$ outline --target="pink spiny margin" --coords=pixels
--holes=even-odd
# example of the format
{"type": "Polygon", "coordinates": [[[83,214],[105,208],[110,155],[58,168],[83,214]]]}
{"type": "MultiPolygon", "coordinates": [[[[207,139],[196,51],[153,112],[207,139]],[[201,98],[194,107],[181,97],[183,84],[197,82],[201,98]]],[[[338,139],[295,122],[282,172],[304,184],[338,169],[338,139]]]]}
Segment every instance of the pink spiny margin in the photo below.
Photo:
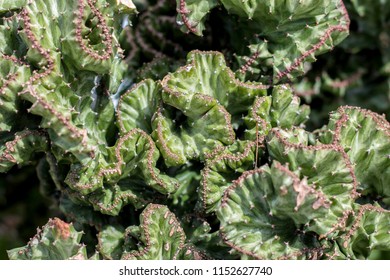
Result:
{"type": "Polygon", "coordinates": [[[344,160],[345,165],[349,171],[353,182],[353,188],[351,192],[351,196],[355,198],[361,195],[356,191],[358,184],[358,182],[351,162],[343,147],[338,143],[327,144],[323,144],[308,146],[301,144],[297,144],[289,142],[280,132],[277,127],[271,130],[277,139],[286,147],[294,149],[303,150],[316,151],[325,150],[329,150],[336,151],[341,154],[341,155],[344,160]]]}
{"type": "Polygon", "coordinates": [[[256,146],[255,157],[254,168],[256,169],[258,168],[258,164],[259,148],[259,142],[260,140],[258,128],[258,123],[256,123],[256,146]]]}
{"type": "Polygon", "coordinates": [[[35,36],[31,29],[31,25],[32,25],[30,20],[29,15],[26,9],[24,9],[20,14],[21,17],[24,23],[24,30],[27,36],[31,43],[31,47],[32,49],[36,49],[42,57],[46,60],[47,66],[42,67],[46,70],[42,73],[38,73],[37,71],[34,71],[34,74],[30,79],[27,84],[31,85],[36,81],[49,75],[53,71],[54,67],[54,62],[50,56],[50,51],[43,48],[40,43],[35,36]]]}
{"type": "Polygon", "coordinates": [[[125,193],[118,196],[117,195],[111,205],[107,207],[100,201],[95,199],[91,199],[90,202],[93,204],[97,205],[101,211],[110,212],[118,206],[119,204],[124,202],[124,200],[129,198],[134,202],[140,202],[144,205],[146,205],[151,202],[133,194],[129,193],[125,193]]]}
{"type": "Polygon", "coordinates": [[[12,55],[8,55],[2,54],[2,59],[9,60],[15,63],[15,64],[22,65],[29,65],[20,59],[12,55]]]}
{"type": "Polygon", "coordinates": [[[120,96],[118,103],[116,115],[117,115],[117,120],[119,127],[121,133],[124,134],[128,132],[125,127],[123,123],[122,112],[122,106],[124,102],[123,100],[129,95],[134,95],[137,90],[144,86],[147,86],[147,80],[142,80],[142,81],[134,85],[126,92],[120,96]]]}
{"type": "MultiPolygon", "coordinates": [[[[325,34],[321,37],[319,42],[312,47],[312,48],[305,52],[299,57],[295,59],[291,66],[287,67],[283,72],[278,73],[277,77],[279,80],[290,73],[297,68],[304,62],[305,58],[316,52],[316,51],[322,47],[331,36],[333,32],[337,31],[342,32],[348,32],[349,30],[350,20],[345,6],[342,0],[340,0],[339,7],[341,10],[345,21],[345,25],[340,24],[338,25],[329,27],[325,32],[325,34]]],[[[251,65],[255,62],[259,55],[259,52],[255,52],[252,56],[249,57],[247,63],[238,70],[242,73],[246,73],[251,65]]]]}
{"type": "MultiPolygon", "coordinates": [[[[4,79],[3,80],[3,84],[0,88],[0,95],[4,95],[6,94],[6,90],[9,86],[10,85],[14,82],[15,82],[18,77],[19,76],[17,72],[16,73],[10,74],[4,79]]],[[[2,105],[2,101],[0,101],[0,105],[2,105]]]]}
{"type": "MultiPolygon", "coordinates": [[[[267,130],[267,122],[257,114],[257,110],[258,111],[260,107],[266,99],[266,97],[260,97],[255,100],[254,104],[251,109],[251,113],[257,124],[260,123],[262,128],[264,132],[267,130]]],[[[266,136],[262,136],[263,138],[266,136]]]]}
{"type": "Polygon", "coordinates": [[[233,127],[231,121],[231,116],[227,110],[226,109],[226,108],[220,105],[217,107],[219,107],[218,111],[224,115],[224,117],[228,132],[229,136],[229,141],[230,143],[234,143],[235,139],[235,135],[233,127]]]}
{"type": "MultiPolygon", "coordinates": [[[[141,137],[145,138],[149,145],[149,149],[147,155],[148,164],[148,168],[150,175],[156,183],[160,186],[165,189],[166,188],[165,184],[158,176],[154,170],[153,165],[153,155],[155,151],[155,145],[153,141],[147,133],[140,129],[135,128],[137,129],[133,129],[119,139],[115,148],[115,154],[117,162],[113,168],[101,169],[97,176],[102,177],[107,175],[111,175],[117,173],[119,176],[122,172],[121,167],[124,163],[121,153],[122,147],[128,139],[133,137],[138,134],[141,137]]],[[[90,184],[82,185],[78,185],[75,177],[77,177],[77,172],[69,179],[78,189],[83,190],[94,189],[96,185],[90,184]]]]}
{"type": "MultiPolygon", "coordinates": [[[[161,83],[163,89],[163,93],[167,94],[176,98],[186,98],[186,94],[178,91],[176,91],[169,86],[169,82],[174,79],[174,75],[175,75],[181,72],[188,72],[188,69],[194,69],[198,67],[195,60],[197,54],[204,56],[216,56],[220,59],[221,63],[226,64],[222,54],[218,52],[210,51],[205,52],[203,51],[192,51],[191,53],[190,60],[188,64],[179,68],[177,71],[172,74],[165,76],[161,83]]],[[[234,74],[229,67],[225,67],[224,70],[228,75],[233,83],[237,86],[240,86],[249,89],[266,89],[269,87],[261,84],[248,83],[242,82],[236,79],[234,74]]],[[[214,105],[218,107],[219,112],[223,114],[227,127],[229,135],[229,141],[234,143],[235,137],[233,128],[231,124],[231,117],[225,108],[221,105],[214,105]]],[[[199,97],[205,101],[210,103],[214,101],[213,97],[204,94],[199,97]]],[[[203,117],[207,116],[205,114],[203,117]]]]}
{"type": "Polygon", "coordinates": [[[315,45],[309,50],[305,52],[293,62],[291,66],[286,67],[286,70],[280,72],[277,76],[279,80],[290,73],[294,70],[296,69],[304,62],[305,58],[312,54],[319,49],[324,45],[327,39],[329,39],[334,31],[345,32],[347,32],[349,29],[345,27],[341,26],[332,26],[332,27],[328,29],[323,37],[321,37],[320,42],[315,45]]]}
{"type": "Polygon", "coordinates": [[[165,153],[168,158],[171,159],[177,163],[177,164],[182,162],[182,160],[177,154],[173,153],[167,144],[164,138],[163,132],[162,119],[164,118],[161,112],[161,107],[159,107],[156,113],[157,125],[157,135],[158,139],[161,144],[161,147],[162,149],[165,153]]]}
{"type": "Polygon", "coordinates": [[[78,128],[71,124],[71,120],[70,117],[67,117],[56,111],[55,109],[50,102],[48,102],[45,100],[37,93],[32,85],[28,85],[28,87],[27,88],[31,96],[35,98],[36,102],[41,105],[44,109],[48,111],[58,119],[73,135],[71,137],[75,138],[79,138],[82,139],[80,144],[86,148],[88,147],[87,139],[88,140],[87,132],[85,129],[79,130],[78,128]]]}
{"type": "Polygon", "coordinates": [[[230,186],[224,191],[223,196],[221,200],[221,207],[225,207],[229,204],[227,202],[231,195],[235,189],[240,187],[240,186],[247,178],[256,174],[264,174],[266,170],[262,169],[255,169],[253,170],[249,170],[244,172],[238,179],[234,180],[230,186]]]}
{"type": "Polygon", "coordinates": [[[208,177],[213,165],[222,162],[226,161],[233,162],[238,162],[244,159],[249,156],[252,151],[254,146],[259,147],[257,146],[263,147],[263,143],[257,143],[254,141],[248,143],[244,149],[242,153],[231,154],[228,152],[226,147],[220,146],[215,149],[209,155],[208,153],[209,158],[204,169],[202,170],[201,175],[202,179],[200,192],[202,196],[202,206],[205,212],[207,207],[208,184],[208,177]],[[216,156],[211,159],[210,157],[214,155],[216,156]]]}
{"type": "Polygon", "coordinates": [[[347,233],[346,234],[345,239],[344,237],[343,247],[346,248],[348,247],[349,239],[350,241],[352,235],[356,232],[359,227],[359,223],[360,223],[365,212],[372,211],[374,211],[378,213],[390,213],[390,211],[388,210],[383,209],[383,208],[368,204],[361,206],[353,223],[351,227],[347,233]]]}
{"type": "Polygon", "coordinates": [[[326,197],[323,192],[320,191],[316,189],[313,185],[309,185],[301,184],[301,180],[296,174],[289,170],[289,168],[280,164],[279,162],[275,162],[275,163],[274,167],[279,170],[291,177],[293,180],[293,187],[294,191],[298,193],[297,195],[296,202],[296,206],[294,209],[296,212],[304,200],[305,196],[309,193],[315,195],[317,199],[312,206],[314,210],[318,209],[320,207],[329,208],[330,206],[330,201],[326,199],[326,197]]]}
{"type": "Polygon", "coordinates": [[[58,231],[57,234],[59,238],[65,240],[63,239],[68,239],[71,235],[70,228],[70,224],[67,223],[63,221],[58,218],[54,218],[49,221],[49,227],[52,227],[58,231]]]}
{"type": "MultiPolygon", "coordinates": [[[[169,81],[173,79],[173,75],[182,72],[188,72],[188,69],[197,67],[195,59],[196,54],[203,55],[211,55],[218,56],[223,63],[226,64],[222,54],[220,52],[212,51],[192,51],[190,56],[191,60],[187,65],[180,67],[177,71],[172,74],[165,76],[161,83],[163,89],[163,93],[167,93],[169,95],[175,96],[175,98],[179,98],[186,95],[182,93],[171,89],[169,85],[169,81]]],[[[270,87],[265,85],[245,82],[242,82],[237,79],[229,67],[224,68],[231,80],[235,85],[243,87],[249,89],[267,89],[270,87]]],[[[206,95],[202,95],[202,98],[212,101],[212,97],[206,95]]]]}
{"type": "MultiPolygon", "coordinates": [[[[4,81],[2,87],[0,87],[0,94],[5,94],[5,90],[11,83],[17,79],[18,75],[18,73],[12,73],[14,74],[9,74],[5,79],[1,79],[4,81]]],[[[18,58],[12,55],[13,56],[11,56],[3,54],[1,55],[2,59],[11,61],[12,62],[19,65],[23,65],[27,66],[27,64],[22,61],[18,58]]]]}
{"type": "Polygon", "coordinates": [[[16,159],[14,157],[11,153],[13,153],[15,150],[16,145],[20,142],[19,141],[23,139],[33,135],[35,136],[46,137],[45,133],[35,130],[28,130],[28,129],[16,134],[14,140],[6,142],[5,145],[6,148],[3,154],[0,154],[0,162],[3,161],[8,161],[13,163],[17,163],[16,159]]]}
{"type": "Polygon", "coordinates": [[[179,9],[177,9],[177,11],[181,16],[184,24],[187,28],[190,31],[195,34],[198,34],[198,29],[197,31],[196,27],[193,27],[189,20],[187,16],[190,12],[191,11],[188,11],[186,7],[186,3],[185,0],[179,0],[179,9]]]}
{"type": "MultiPolygon", "coordinates": [[[[222,64],[226,65],[224,58],[222,53],[215,51],[200,51],[196,50],[191,52],[189,57],[190,59],[189,63],[181,67],[175,72],[164,77],[161,83],[163,88],[163,92],[178,98],[185,96],[185,94],[174,90],[169,86],[169,82],[174,79],[174,75],[178,74],[182,72],[188,72],[188,69],[197,68],[196,61],[196,55],[207,56],[215,56],[219,59],[222,64]]],[[[243,82],[237,79],[236,79],[235,75],[230,68],[226,67],[223,70],[227,73],[230,79],[236,86],[240,86],[244,88],[254,90],[252,89],[264,90],[269,88],[269,86],[257,83],[243,82]]],[[[202,95],[202,98],[206,99],[211,102],[213,101],[212,97],[207,95],[202,95]]]]}
{"type": "Polygon", "coordinates": [[[359,223],[360,223],[364,214],[369,211],[374,211],[380,213],[390,213],[390,211],[370,204],[366,204],[361,206],[357,213],[352,210],[347,210],[343,212],[343,216],[339,218],[338,222],[326,233],[320,236],[319,239],[328,238],[329,235],[337,230],[340,230],[346,232],[346,234],[343,238],[343,242],[342,247],[347,248],[352,235],[356,232],[359,227],[359,223]],[[347,222],[349,217],[354,217],[352,224],[347,232],[347,222]]]}
{"type": "Polygon", "coordinates": [[[214,157],[222,152],[226,149],[226,146],[220,145],[217,146],[212,150],[208,152],[205,152],[204,157],[206,160],[210,160],[214,157]]]}
{"type": "Polygon", "coordinates": [[[122,259],[126,260],[139,258],[147,254],[151,249],[153,245],[151,240],[150,225],[154,224],[158,222],[156,219],[163,219],[165,223],[167,220],[170,228],[169,237],[172,237],[175,233],[179,234],[179,244],[177,250],[174,252],[173,259],[176,259],[178,255],[185,245],[185,234],[178,221],[174,214],[170,212],[168,208],[164,205],[154,204],[149,204],[142,213],[140,220],[143,222],[140,226],[141,230],[141,234],[143,234],[145,238],[146,243],[144,247],[139,251],[135,251],[130,253],[125,253],[122,255],[122,259]],[[165,210],[164,216],[161,217],[154,215],[160,209],[165,210]]]}
{"type": "Polygon", "coordinates": [[[86,0],[88,5],[93,13],[98,19],[99,25],[98,25],[102,30],[102,34],[100,35],[102,39],[102,43],[105,45],[106,49],[104,54],[100,55],[98,52],[91,49],[84,44],[84,41],[82,36],[83,16],[85,8],[85,0],[78,0],[78,10],[77,17],[75,21],[76,27],[76,40],[80,45],[81,49],[88,55],[94,59],[99,60],[109,60],[113,51],[112,48],[112,38],[108,27],[102,14],[95,6],[97,0],[86,0]]]}
{"type": "MultiPolygon", "coordinates": [[[[102,201],[92,195],[93,196],[85,196],[79,192],[73,190],[68,188],[68,189],[61,190],[65,193],[65,194],[71,197],[74,197],[80,200],[84,201],[88,200],[90,204],[98,206],[99,209],[108,213],[112,212],[113,209],[117,208],[117,206],[121,203],[123,203],[125,199],[131,199],[133,203],[138,202],[142,203],[143,206],[147,205],[153,201],[145,199],[144,199],[131,193],[124,193],[118,196],[115,196],[114,200],[110,203],[113,203],[108,207],[105,206],[102,201]]],[[[97,227],[96,223],[93,226],[97,227]]],[[[78,174],[71,174],[73,176],[78,174]]],[[[69,216],[68,213],[67,216],[69,216]]],[[[89,186],[91,185],[90,183],[89,186]]]]}
{"type": "Polygon", "coordinates": [[[191,255],[191,253],[194,260],[210,260],[213,258],[209,258],[205,253],[201,251],[193,245],[187,244],[186,243],[183,249],[184,250],[186,250],[185,253],[186,256],[191,255]]]}
{"type": "Polygon", "coordinates": [[[351,215],[354,215],[354,211],[352,210],[345,210],[342,215],[338,220],[336,224],[334,224],[330,230],[324,234],[320,235],[319,238],[320,240],[326,238],[328,238],[328,236],[337,230],[340,229],[344,230],[346,228],[346,224],[348,219],[351,215]]]}
{"type": "MultiPolygon", "coordinates": [[[[28,12],[25,8],[20,14],[20,16],[24,23],[24,30],[27,36],[31,43],[31,48],[37,50],[42,57],[46,60],[47,66],[42,67],[46,70],[41,73],[35,70],[26,85],[26,90],[19,94],[24,94],[28,93],[35,98],[36,102],[40,104],[44,109],[48,111],[52,114],[73,134],[72,137],[81,138],[81,145],[85,148],[89,149],[87,142],[88,138],[86,129],[80,130],[72,124],[70,118],[62,115],[61,113],[57,112],[50,102],[48,102],[41,97],[35,90],[33,86],[33,83],[50,75],[54,68],[54,62],[50,55],[50,50],[45,50],[35,36],[31,29],[31,23],[28,12]]],[[[92,158],[95,156],[93,151],[90,151],[90,155],[92,158]]]]}
{"type": "Polygon", "coordinates": [[[245,74],[253,63],[255,63],[260,54],[260,52],[256,51],[253,55],[248,58],[247,61],[239,70],[240,73],[245,74]]]}
{"type": "Polygon", "coordinates": [[[299,57],[295,59],[291,66],[287,67],[286,70],[280,72],[277,76],[279,80],[293,71],[299,67],[307,57],[314,53],[322,47],[335,31],[344,32],[349,32],[350,19],[349,18],[348,13],[344,4],[342,0],[340,0],[339,8],[343,11],[342,12],[345,22],[345,26],[341,24],[329,27],[325,32],[325,34],[321,37],[319,42],[312,47],[312,48],[305,52],[299,57]]]}
{"type": "MultiPolygon", "coordinates": [[[[369,110],[360,108],[361,107],[349,106],[342,106],[336,111],[342,115],[347,115],[346,109],[347,110],[356,110],[363,114],[365,117],[372,118],[377,125],[379,130],[383,131],[386,135],[390,137],[390,124],[386,119],[385,117],[369,110]]],[[[345,121],[348,121],[341,117],[342,123],[347,122],[345,121]]]]}
{"type": "MultiPolygon", "coordinates": [[[[346,110],[357,110],[361,113],[366,117],[370,117],[371,118],[375,121],[378,126],[378,130],[379,129],[384,132],[387,136],[390,136],[390,124],[384,117],[377,114],[368,110],[362,109],[358,107],[348,106],[343,106],[338,109],[338,113],[342,115],[341,116],[339,120],[336,124],[336,130],[338,133],[334,138],[334,142],[340,141],[338,134],[339,136],[341,129],[341,128],[348,119],[342,116],[346,116],[347,114],[346,110]]],[[[362,208],[363,209],[367,209],[370,207],[366,206],[368,207],[362,208]]],[[[376,208],[375,206],[373,209],[376,208]]]]}
{"type": "MultiPolygon", "coordinates": [[[[272,129],[275,135],[285,146],[300,149],[315,150],[328,149],[337,151],[341,154],[343,158],[345,163],[349,170],[353,181],[353,190],[351,195],[354,199],[360,195],[356,190],[358,183],[354,170],[353,165],[348,155],[344,150],[340,143],[341,143],[340,135],[343,127],[349,120],[347,112],[349,110],[356,110],[365,116],[365,117],[373,119],[377,125],[377,129],[383,131],[386,135],[390,137],[390,124],[384,117],[377,114],[368,110],[362,109],[358,107],[348,106],[341,106],[337,111],[338,115],[339,113],[338,119],[335,123],[334,134],[332,144],[322,144],[314,146],[306,146],[299,144],[294,144],[287,141],[284,138],[276,129],[272,129]]],[[[342,216],[339,220],[327,233],[320,236],[320,239],[326,238],[333,232],[338,229],[342,229],[346,227],[346,222],[349,216],[355,213],[351,210],[345,210],[342,216]]]]}

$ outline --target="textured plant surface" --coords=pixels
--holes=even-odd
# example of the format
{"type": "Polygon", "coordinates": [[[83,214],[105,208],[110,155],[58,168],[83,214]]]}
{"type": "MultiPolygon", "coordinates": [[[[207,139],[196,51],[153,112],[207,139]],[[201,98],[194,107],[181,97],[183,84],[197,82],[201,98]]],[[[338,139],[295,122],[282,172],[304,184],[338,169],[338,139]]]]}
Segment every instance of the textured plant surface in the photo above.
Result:
{"type": "Polygon", "coordinates": [[[212,259],[390,259],[390,159],[389,86],[390,7],[388,1],[294,0],[290,1],[188,0],[22,0],[0,2],[0,184],[0,257],[12,259],[182,259],[189,260],[212,259]],[[38,229],[35,235],[28,226],[38,229]]]}

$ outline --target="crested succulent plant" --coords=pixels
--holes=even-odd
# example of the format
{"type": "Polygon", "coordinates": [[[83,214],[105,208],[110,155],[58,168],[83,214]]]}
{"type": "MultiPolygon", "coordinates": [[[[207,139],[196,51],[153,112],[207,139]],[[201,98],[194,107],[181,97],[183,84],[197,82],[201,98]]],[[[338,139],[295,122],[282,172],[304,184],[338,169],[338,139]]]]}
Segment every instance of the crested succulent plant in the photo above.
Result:
{"type": "MultiPolygon", "coordinates": [[[[316,57],[331,50],[348,36],[350,21],[347,9],[355,8],[359,15],[371,15],[371,7],[364,1],[344,2],[340,0],[283,1],[189,0],[136,1],[112,0],[24,0],[18,1],[0,1],[0,171],[5,176],[23,171],[22,166],[35,167],[42,196],[49,198],[59,217],[50,219],[25,246],[7,250],[9,259],[192,259],[357,259],[390,258],[390,125],[385,116],[351,105],[340,106],[331,112],[328,123],[310,130],[305,124],[314,124],[310,111],[319,111],[299,90],[313,87],[308,64],[316,71],[316,57]]],[[[12,184],[9,177],[0,178],[0,197],[12,184]]],[[[323,89],[323,81],[331,78],[325,70],[317,89],[323,89]]],[[[366,73],[362,64],[356,71],[358,80],[366,73]]]]}
{"type": "Polygon", "coordinates": [[[178,18],[183,24],[183,30],[200,35],[205,28],[205,22],[207,14],[218,5],[222,5],[231,16],[226,17],[227,25],[230,30],[232,43],[237,58],[239,69],[238,74],[244,78],[253,78],[253,74],[263,80],[271,80],[273,84],[292,79],[304,71],[304,63],[314,61],[316,56],[332,48],[347,36],[350,21],[343,2],[338,0],[320,1],[291,1],[287,2],[273,1],[247,1],[229,0],[215,1],[177,0],[178,18]]]}
{"type": "Polygon", "coordinates": [[[319,107],[314,106],[313,116],[311,120],[315,127],[327,119],[328,112],[335,110],[340,106],[345,105],[362,106],[380,113],[389,114],[390,110],[389,64],[388,51],[389,41],[390,5],[388,1],[369,1],[371,2],[350,0],[344,1],[351,21],[350,36],[330,52],[318,57],[318,61],[307,66],[307,72],[304,79],[295,83],[294,87],[296,94],[304,98],[308,102],[324,104],[319,107]]]}
{"type": "MultiPolygon", "coordinates": [[[[8,252],[9,258],[14,260],[18,259],[27,260],[61,260],[65,259],[82,260],[88,259],[86,248],[85,244],[80,244],[82,233],[75,230],[72,224],[69,224],[57,218],[49,220],[47,224],[40,229],[38,229],[37,235],[32,238],[26,246],[20,248],[16,248],[8,252]]],[[[98,258],[98,254],[96,254],[89,259],[94,259],[98,258]]]]}

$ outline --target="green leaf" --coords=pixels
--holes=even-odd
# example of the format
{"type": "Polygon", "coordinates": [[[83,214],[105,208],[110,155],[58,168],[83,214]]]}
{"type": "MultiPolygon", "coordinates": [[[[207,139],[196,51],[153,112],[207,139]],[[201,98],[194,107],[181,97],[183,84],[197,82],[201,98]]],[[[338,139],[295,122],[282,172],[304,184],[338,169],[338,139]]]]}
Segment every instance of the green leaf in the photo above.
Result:
{"type": "Polygon", "coordinates": [[[309,118],[310,108],[306,105],[300,105],[300,100],[298,96],[293,95],[291,88],[287,85],[281,85],[273,87],[271,96],[258,97],[255,101],[249,114],[245,119],[245,123],[249,129],[245,133],[246,139],[256,140],[256,137],[264,138],[273,127],[279,127],[283,129],[287,129],[296,126],[304,126],[304,122],[309,118]]]}
{"type": "Polygon", "coordinates": [[[177,21],[176,21],[179,26],[182,26],[181,29],[184,32],[191,32],[201,37],[204,30],[205,26],[204,22],[208,13],[219,4],[217,0],[176,0],[177,9],[178,13],[177,17],[177,21]]]}
{"type": "Polygon", "coordinates": [[[352,209],[352,204],[358,196],[356,188],[358,184],[353,168],[349,159],[340,145],[334,144],[329,145],[320,143],[313,145],[309,145],[309,135],[305,132],[296,128],[288,131],[284,131],[277,128],[273,128],[268,136],[267,146],[270,156],[274,159],[284,164],[288,163],[290,171],[299,171],[301,175],[307,177],[307,182],[316,186],[316,189],[325,194],[331,202],[331,206],[326,216],[312,221],[311,223],[307,225],[307,230],[313,231],[320,235],[328,233],[340,217],[352,209]]]}
{"type": "Polygon", "coordinates": [[[26,130],[16,133],[13,139],[4,143],[0,143],[0,172],[7,172],[15,165],[23,166],[29,164],[33,160],[36,153],[42,152],[46,152],[48,149],[48,140],[45,133],[41,131],[35,131],[26,129],[26,130]]]}
{"type": "MultiPolygon", "coordinates": [[[[220,26],[225,25],[228,33],[231,37],[231,43],[237,54],[237,58],[240,68],[238,72],[242,79],[270,80],[276,83],[292,79],[304,73],[304,62],[314,62],[316,56],[330,50],[348,35],[350,21],[342,0],[329,0],[323,1],[313,0],[303,1],[295,0],[291,1],[221,0],[221,3],[231,16],[223,18],[220,26]]],[[[180,21],[184,23],[184,29],[200,35],[204,28],[205,15],[217,5],[215,1],[193,1],[177,0],[178,17],[180,21]]]]}
{"type": "Polygon", "coordinates": [[[224,148],[219,147],[209,154],[206,160],[205,168],[201,172],[202,177],[199,192],[199,202],[201,209],[207,213],[213,213],[219,205],[224,192],[242,173],[255,167],[259,158],[261,157],[263,149],[261,143],[254,141],[236,141],[234,144],[224,148]]]}
{"type": "Polygon", "coordinates": [[[123,252],[123,248],[125,241],[124,228],[117,226],[107,225],[99,232],[98,237],[99,242],[98,249],[105,259],[120,259],[123,252]]]}
{"type": "Polygon", "coordinates": [[[122,259],[153,260],[168,260],[177,259],[181,251],[184,247],[186,238],[185,234],[180,224],[175,215],[171,213],[167,207],[163,205],[153,204],[149,204],[142,213],[140,217],[140,226],[137,228],[131,228],[131,232],[139,231],[139,238],[140,244],[138,250],[123,254],[122,259]]]}
{"type": "Polygon", "coordinates": [[[148,201],[148,195],[143,198],[145,186],[162,194],[169,194],[175,192],[179,185],[176,180],[164,174],[156,167],[157,161],[160,155],[152,139],[142,129],[133,129],[117,140],[115,146],[109,149],[106,157],[100,156],[90,160],[86,165],[76,164],[72,165],[69,173],[65,181],[72,189],[82,195],[97,210],[103,213],[113,215],[117,215],[123,206],[129,203],[133,204],[137,208],[143,208],[148,201]],[[128,178],[132,179],[125,184],[121,185],[121,180],[127,180],[128,178]]]}
{"type": "Polygon", "coordinates": [[[17,115],[20,108],[20,99],[18,95],[23,89],[22,83],[23,85],[30,77],[30,71],[27,65],[20,64],[20,61],[14,56],[0,55],[2,58],[0,61],[0,127],[0,132],[5,131],[10,131],[17,120],[17,115]]]}
{"type": "Polygon", "coordinates": [[[82,236],[82,232],[77,232],[71,224],[68,224],[57,218],[55,218],[50,220],[42,229],[38,229],[37,235],[34,236],[26,246],[9,250],[8,255],[11,260],[55,260],[78,259],[88,259],[85,245],[79,243],[82,236]]]}
{"type": "Polygon", "coordinates": [[[325,143],[339,143],[348,155],[355,172],[357,180],[360,182],[359,190],[363,195],[372,194],[382,197],[390,206],[390,189],[388,183],[390,179],[390,124],[385,118],[371,111],[349,106],[343,106],[331,114],[330,120],[328,126],[329,131],[324,134],[321,139],[325,143]]]}
{"type": "Polygon", "coordinates": [[[372,252],[389,252],[390,250],[389,246],[390,238],[389,234],[390,226],[390,211],[382,208],[377,204],[356,205],[354,210],[344,217],[340,221],[335,227],[341,232],[336,240],[339,245],[340,251],[344,254],[347,259],[368,259],[372,252]]]}
{"type": "Polygon", "coordinates": [[[131,130],[137,128],[141,129],[150,134],[152,131],[151,125],[153,116],[156,111],[161,99],[161,88],[159,84],[150,79],[147,79],[134,86],[128,91],[121,96],[118,104],[117,115],[119,128],[122,134],[125,134],[131,130]]]}
{"type": "Polygon", "coordinates": [[[243,114],[247,114],[256,97],[265,95],[267,86],[257,83],[243,83],[235,79],[233,72],[227,67],[223,55],[217,52],[207,52],[193,51],[188,56],[188,64],[180,68],[175,72],[166,76],[162,81],[162,98],[164,105],[156,113],[153,123],[154,131],[152,135],[164,157],[167,166],[176,166],[181,165],[192,159],[204,160],[204,155],[218,146],[234,144],[235,136],[233,126],[238,126],[243,114]]]}
{"type": "Polygon", "coordinates": [[[244,259],[296,259],[315,258],[320,249],[318,245],[310,234],[299,233],[299,229],[305,224],[326,214],[329,206],[322,192],[309,185],[304,177],[303,179],[276,162],[271,168],[267,166],[245,172],[225,190],[221,204],[217,211],[217,216],[221,223],[220,230],[223,241],[244,259]]]}

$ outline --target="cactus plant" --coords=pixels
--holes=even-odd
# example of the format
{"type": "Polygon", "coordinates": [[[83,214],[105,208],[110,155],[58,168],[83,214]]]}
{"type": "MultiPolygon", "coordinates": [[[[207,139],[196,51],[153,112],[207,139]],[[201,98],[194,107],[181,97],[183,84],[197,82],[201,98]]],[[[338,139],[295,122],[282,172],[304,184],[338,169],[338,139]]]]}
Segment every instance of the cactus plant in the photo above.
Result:
{"type": "MultiPolygon", "coordinates": [[[[341,43],[339,50],[347,49],[350,20],[348,13],[351,9],[353,22],[359,14],[371,22],[371,7],[364,1],[344,2],[340,0],[283,1],[189,0],[134,1],[112,0],[26,0],[22,1],[0,1],[0,173],[0,212],[5,202],[1,196],[14,186],[13,175],[34,168],[42,197],[49,198],[57,217],[50,219],[24,247],[6,249],[10,259],[283,259],[360,259],[389,258],[390,248],[390,125],[386,117],[350,104],[333,108],[328,123],[312,127],[323,119],[321,109],[300,90],[321,91],[332,85],[341,90],[351,83],[362,83],[367,72],[362,64],[348,81],[344,71],[336,79],[330,75],[326,63],[314,89],[312,74],[322,71],[314,60],[341,43]]],[[[385,36],[382,30],[372,30],[372,36],[385,36]]],[[[385,14],[382,21],[375,26],[386,24],[385,14]]],[[[381,64],[387,65],[385,52],[381,64]]],[[[387,76],[385,65],[380,75],[387,76]]],[[[24,181],[35,175],[30,171],[24,181]]],[[[13,211],[10,205],[4,217],[13,211]]]]}
{"type": "MultiPolygon", "coordinates": [[[[233,45],[238,45],[236,50],[238,63],[240,67],[239,72],[244,77],[254,74],[264,79],[272,79],[273,83],[278,83],[293,78],[304,70],[304,61],[315,61],[315,56],[332,48],[347,36],[350,21],[346,10],[343,1],[289,1],[288,3],[271,1],[247,1],[223,0],[221,3],[231,16],[228,20],[236,21],[228,25],[233,29],[231,36],[233,45]]],[[[178,16],[179,20],[183,22],[183,29],[200,35],[204,29],[205,16],[219,3],[215,1],[193,1],[177,0],[178,16]]]]}
{"type": "MultiPolygon", "coordinates": [[[[48,222],[42,229],[38,229],[37,235],[33,237],[25,247],[12,249],[8,253],[10,259],[22,259],[26,260],[49,259],[70,259],[79,260],[88,259],[85,245],[79,243],[83,233],[75,231],[74,226],[56,218],[48,221],[48,222]]],[[[90,259],[98,257],[97,253],[90,259]]]]}

